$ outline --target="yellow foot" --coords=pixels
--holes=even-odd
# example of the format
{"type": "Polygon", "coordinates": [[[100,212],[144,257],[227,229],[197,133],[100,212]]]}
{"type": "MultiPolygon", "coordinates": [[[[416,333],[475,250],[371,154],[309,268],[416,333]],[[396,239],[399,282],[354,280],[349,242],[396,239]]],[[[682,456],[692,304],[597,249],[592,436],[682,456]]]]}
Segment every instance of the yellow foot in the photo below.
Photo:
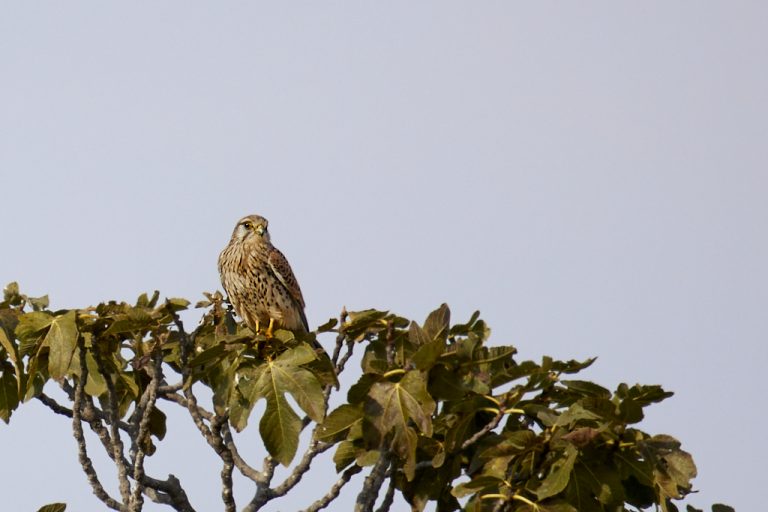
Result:
{"type": "Polygon", "coordinates": [[[270,318],[269,324],[266,330],[265,335],[268,339],[273,337],[274,319],[270,318]]]}

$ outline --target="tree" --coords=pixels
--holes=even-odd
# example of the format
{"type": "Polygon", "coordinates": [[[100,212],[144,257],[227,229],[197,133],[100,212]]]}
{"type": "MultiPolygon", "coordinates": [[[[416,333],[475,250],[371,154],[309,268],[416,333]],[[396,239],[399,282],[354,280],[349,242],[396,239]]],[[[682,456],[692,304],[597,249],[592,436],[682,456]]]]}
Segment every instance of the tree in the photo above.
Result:
{"type": "MultiPolygon", "coordinates": [[[[111,510],[142,511],[145,497],[181,512],[195,511],[180,481],[172,475],[162,478],[146,474],[144,460],[154,454],[165,434],[165,407],[182,407],[221,462],[221,495],[224,511],[235,512],[232,475],[235,470],[253,482],[253,498],[238,510],[253,512],[289,493],[307,472],[316,456],[333,448],[338,481],[322,496],[315,497],[305,510],[316,511],[329,506],[356,474],[365,472],[356,501],[357,511],[391,510],[398,494],[416,511],[436,502],[437,510],[574,512],[639,510],[654,506],[666,512],[679,510],[674,503],[691,492],[696,469],[692,458],[671,435],[649,435],[633,426],[643,419],[643,408],[673,395],[659,386],[621,384],[613,393],[596,383],[570,378],[595,361],[559,361],[545,356],[541,362],[515,360],[514,346],[488,346],[489,329],[476,311],[466,323],[451,324],[449,308],[443,304],[420,324],[384,311],[343,312],[308,335],[278,329],[270,340],[235,322],[220,292],[209,294],[196,307],[206,309],[199,327],[188,332],[178,314],[189,306],[188,300],[141,295],[134,305],[113,301],[82,309],[49,311],[47,297],[29,298],[13,282],[5,288],[0,308],[0,417],[8,423],[14,410],[26,401],[39,400],[53,412],[70,418],[80,463],[94,494],[111,510]],[[238,449],[232,432],[247,429],[254,405],[264,399],[267,405],[257,425],[269,456],[257,470],[238,449]],[[120,496],[109,495],[92,465],[83,430],[90,427],[115,466],[120,496]],[[330,395],[339,391],[339,378],[356,348],[362,347],[362,374],[347,391],[347,403],[327,412],[330,395]],[[310,342],[320,335],[336,337],[331,354],[313,350],[310,342]],[[54,380],[70,403],[58,403],[44,389],[54,380]],[[195,392],[205,385],[212,391],[211,405],[201,406],[195,392]],[[297,457],[300,434],[311,428],[311,440],[306,451],[297,457]],[[278,463],[293,469],[283,482],[273,482],[278,463]],[[296,412],[285,396],[290,395],[301,410],[296,412]]],[[[40,510],[63,511],[65,504],[50,504],[40,510]]],[[[733,509],[715,504],[713,511],[722,512],[733,509]]]]}

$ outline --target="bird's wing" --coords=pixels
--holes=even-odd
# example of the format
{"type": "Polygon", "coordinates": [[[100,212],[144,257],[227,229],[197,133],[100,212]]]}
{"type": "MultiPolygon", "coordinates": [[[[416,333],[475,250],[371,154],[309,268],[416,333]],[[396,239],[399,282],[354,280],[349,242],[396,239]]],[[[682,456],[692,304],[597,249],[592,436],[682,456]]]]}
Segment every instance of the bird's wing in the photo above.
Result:
{"type": "Polygon", "coordinates": [[[277,249],[273,247],[268,256],[268,263],[272,271],[289,292],[291,296],[300,307],[302,311],[305,306],[304,300],[299,285],[285,256],[277,249]]]}

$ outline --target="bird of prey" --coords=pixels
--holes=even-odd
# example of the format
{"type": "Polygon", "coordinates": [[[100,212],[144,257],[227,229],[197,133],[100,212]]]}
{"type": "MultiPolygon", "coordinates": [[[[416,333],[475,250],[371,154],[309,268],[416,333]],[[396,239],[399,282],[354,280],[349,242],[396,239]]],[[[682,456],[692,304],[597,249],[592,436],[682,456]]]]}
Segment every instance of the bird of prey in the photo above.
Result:
{"type": "Polygon", "coordinates": [[[279,327],[295,331],[309,332],[308,324],[304,311],[305,304],[299,285],[285,256],[271,243],[267,219],[258,215],[249,215],[239,220],[233,231],[230,241],[220,254],[218,261],[218,266],[222,284],[235,311],[256,334],[263,328],[267,337],[272,337],[273,329],[279,327]]]}

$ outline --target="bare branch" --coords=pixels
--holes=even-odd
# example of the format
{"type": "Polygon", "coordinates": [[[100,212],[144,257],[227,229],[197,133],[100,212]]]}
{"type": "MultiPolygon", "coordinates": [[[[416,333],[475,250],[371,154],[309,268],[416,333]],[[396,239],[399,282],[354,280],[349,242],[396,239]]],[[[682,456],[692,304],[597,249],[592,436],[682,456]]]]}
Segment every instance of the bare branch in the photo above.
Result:
{"type": "Polygon", "coordinates": [[[328,493],[308,507],[304,512],[316,512],[326,507],[339,496],[341,490],[350,480],[354,475],[362,471],[362,467],[355,464],[344,471],[341,477],[331,488],[328,493]]]}
{"type": "Polygon", "coordinates": [[[144,492],[155,502],[169,505],[179,512],[195,512],[194,508],[189,504],[188,498],[177,477],[170,473],[166,480],[158,480],[145,475],[142,481],[145,487],[144,492]],[[163,494],[157,494],[158,490],[163,494]]]}
{"type": "MultiPolygon", "coordinates": [[[[158,390],[158,397],[177,404],[186,409],[190,407],[188,400],[183,396],[171,391],[165,392],[167,391],[161,386],[158,390]]],[[[197,413],[201,418],[210,422],[214,420],[215,415],[201,406],[197,405],[197,413]]]]}
{"type": "Polygon", "coordinates": [[[378,496],[379,491],[384,480],[391,461],[390,453],[384,452],[372,469],[370,473],[366,478],[361,492],[358,494],[355,506],[355,512],[371,512],[378,496]]]}
{"type": "Polygon", "coordinates": [[[132,477],[135,483],[130,502],[131,512],[140,512],[143,506],[144,466],[145,450],[144,446],[149,437],[149,426],[151,414],[154,409],[157,397],[157,391],[162,374],[162,358],[159,348],[159,339],[153,350],[153,364],[150,368],[151,379],[134,412],[134,430],[135,434],[132,438],[132,443],[130,454],[133,461],[133,468],[132,477]]]}
{"type": "MultiPolygon", "coordinates": [[[[117,401],[117,394],[112,377],[105,367],[103,360],[99,357],[95,357],[98,368],[106,384],[107,390],[108,422],[110,429],[113,456],[112,458],[116,465],[121,496],[124,503],[130,503],[131,487],[128,478],[128,465],[124,463],[124,446],[120,435],[118,406],[117,401]]],[[[83,360],[85,360],[85,355],[83,352],[83,360]]]]}
{"type": "Polygon", "coordinates": [[[273,493],[273,497],[279,497],[288,493],[291,489],[297,485],[303,476],[310,468],[312,462],[316,456],[326,451],[334,445],[331,443],[324,443],[313,440],[301,460],[284,482],[274,489],[273,493]]]}
{"type": "Polygon", "coordinates": [[[222,437],[224,442],[232,455],[233,462],[240,473],[247,478],[255,482],[259,481],[261,477],[261,473],[251,466],[240,456],[239,451],[234,441],[228,422],[224,422],[221,427],[222,437]]]}
{"type": "Polygon", "coordinates": [[[395,356],[394,335],[393,337],[394,329],[394,323],[391,319],[387,322],[386,343],[386,356],[388,368],[394,368],[395,364],[395,356]]]}
{"type": "Polygon", "coordinates": [[[461,447],[462,450],[467,448],[478,441],[486,434],[498,426],[500,422],[504,415],[503,409],[499,411],[490,422],[463,443],[461,447]]]}
{"type": "Polygon", "coordinates": [[[274,491],[270,486],[277,463],[275,459],[270,456],[264,458],[262,471],[257,481],[257,487],[256,492],[253,498],[243,510],[243,512],[255,512],[265,505],[268,501],[272,499],[274,491]]]}
{"type": "Polygon", "coordinates": [[[236,512],[236,505],[233,496],[233,486],[232,475],[234,464],[232,454],[230,450],[226,448],[222,439],[222,431],[223,425],[227,423],[228,419],[226,416],[216,416],[211,423],[211,428],[212,434],[216,442],[216,447],[220,448],[219,454],[223,462],[221,474],[222,486],[222,499],[224,503],[226,512],[236,512]]]}
{"type": "Polygon", "coordinates": [[[387,472],[387,476],[389,476],[389,482],[387,490],[384,499],[379,507],[378,507],[376,512],[388,512],[393,504],[395,491],[395,480],[392,474],[392,468],[387,472]]]}
{"type": "Polygon", "coordinates": [[[82,426],[81,408],[82,410],[85,383],[87,379],[87,369],[85,355],[85,349],[83,339],[79,338],[78,343],[80,358],[81,373],[74,390],[72,417],[73,433],[78,445],[78,455],[79,461],[96,496],[109,508],[115,510],[122,510],[122,504],[110,496],[103,487],[100,482],[93,466],[92,462],[87,453],[87,449],[82,426]]]}
{"type": "Polygon", "coordinates": [[[339,326],[334,349],[332,357],[332,361],[334,365],[338,370],[337,362],[346,336],[344,329],[344,324],[347,318],[348,314],[345,307],[343,307],[339,317],[339,326]]]}
{"type": "Polygon", "coordinates": [[[41,393],[35,397],[37,399],[57,414],[63,415],[69,418],[73,418],[73,411],[70,409],[60,404],[54,399],[50,397],[44,393],[41,393]]]}

